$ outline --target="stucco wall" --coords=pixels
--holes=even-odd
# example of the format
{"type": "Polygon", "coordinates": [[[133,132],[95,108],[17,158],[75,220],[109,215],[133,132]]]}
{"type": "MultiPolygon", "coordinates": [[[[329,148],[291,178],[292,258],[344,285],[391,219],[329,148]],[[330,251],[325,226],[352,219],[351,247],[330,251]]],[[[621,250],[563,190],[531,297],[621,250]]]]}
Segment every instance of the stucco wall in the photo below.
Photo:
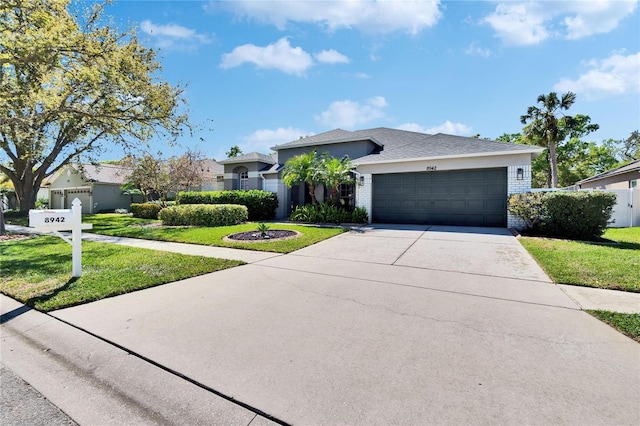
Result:
{"type": "Polygon", "coordinates": [[[360,158],[372,152],[377,145],[370,141],[357,141],[353,142],[349,142],[334,144],[319,145],[314,147],[305,147],[286,149],[280,149],[278,152],[278,162],[281,164],[285,164],[287,160],[294,156],[310,152],[314,150],[319,154],[326,153],[336,158],[343,158],[345,155],[352,159],[360,158]]]}
{"type": "Polygon", "coordinates": [[[55,180],[50,182],[49,188],[52,189],[64,188],[75,187],[83,187],[88,185],[88,183],[82,179],[82,177],[80,173],[74,169],[68,167],[65,171],[59,174],[55,180]]]}
{"type": "MultiPolygon", "coordinates": [[[[640,182],[640,172],[636,171],[632,171],[630,172],[606,178],[600,179],[596,181],[580,184],[580,189],[630,189],[630,182],[634,180],[640,182]]],[[[636,187],[640,187],[640,183],[636,183],[636,187]]]]}
{"type": "Polygon", "coordinates": [[[259,171],[264,169],[270,165],[260,162],[246,162],[248,163],[226,164],[224,166],[224,190],[235,190],[239,189],[239,172],[245,168],[248,170],[248,179],[247,190],[256,189],[260,190],[263,188],[262,183],[262,179],[259,175],[259,171]]]}
{"type": "MultiPolygon", "coordinates": [[[[93,195],[92,199],[93,205],[93,213],[118,209],[125,209],[130,210],[131,196],[122,194],[120,187],[116,185],[100,184],[93,184],[93,195]]],[[[134,196],[134,202],[141,202],[141,196],[134,196]]]]}

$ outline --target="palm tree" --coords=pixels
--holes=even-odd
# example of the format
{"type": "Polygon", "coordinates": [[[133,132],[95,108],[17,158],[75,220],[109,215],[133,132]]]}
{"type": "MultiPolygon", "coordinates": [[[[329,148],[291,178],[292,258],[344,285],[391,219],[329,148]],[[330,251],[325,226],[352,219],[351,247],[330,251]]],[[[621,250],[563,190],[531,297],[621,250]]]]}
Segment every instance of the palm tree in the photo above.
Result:
{"type": "Polygon", "coordinates": [[[315,196],[315,187],[319,182],[319,174],[320,162],[315,151],[314,151],[292,157],[286,161],[282,176],[283,182],[289,187],[303,183],[307,183],[309,192],[313,204],[317,203],[315,196]]]}
{"type": "Polygon", "coordinates": [[[521,116],[521,123],[526,125],[528,121],[530,124],[523,129],[525,137],[534,140],[540,145],[548,148],[551,164],[551,184],[553,188],[557,188],[558,184],[558,176],[556,147],[558,143],[565,139],[566,135],[566,127],[570,128],[574,118],[570,116],[560,116],[562,110],[567,110],[572,106],[576,99],[576,95],[572,92],[568,92],[562,95],[560,100],[555,92],[552,92],[547,95],[540,95],[537,99],[537,103],[542,104],[540,108],[536,106],[530,106],[527,111],[527,114],[521,116]],[[559,124],[560,118],[564,118],[565,126],[559,124]]]}
{"type": "Polygon", "coordinates": [[[353,182],[351,172],[354,168],[353,164],[347,155],[341,159],[332,157],[327,154],[323,154],[321,158],[322,167],[320,169],[320,180],[330,191],[330,200],[337,205],[339,200],[339,188],[341,184],[345,184],[353,182]]]}

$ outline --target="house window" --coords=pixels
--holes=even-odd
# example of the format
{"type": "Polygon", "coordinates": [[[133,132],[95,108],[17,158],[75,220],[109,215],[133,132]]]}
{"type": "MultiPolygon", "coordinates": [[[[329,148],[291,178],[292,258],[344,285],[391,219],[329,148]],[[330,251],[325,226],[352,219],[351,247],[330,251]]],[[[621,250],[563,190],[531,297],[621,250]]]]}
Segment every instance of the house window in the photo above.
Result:
{"type": "Polygon", "coordinates": [[[242,190],[247,190],[248,188],[248,172],[247,170],[243,170],[239,172],[239,189],[242,190]]]}
{"type": "Polygon", "coordinates": [[[340,201],[343,206],[349,209],[355,208],[354,184],[340,184],[340,201]]]}

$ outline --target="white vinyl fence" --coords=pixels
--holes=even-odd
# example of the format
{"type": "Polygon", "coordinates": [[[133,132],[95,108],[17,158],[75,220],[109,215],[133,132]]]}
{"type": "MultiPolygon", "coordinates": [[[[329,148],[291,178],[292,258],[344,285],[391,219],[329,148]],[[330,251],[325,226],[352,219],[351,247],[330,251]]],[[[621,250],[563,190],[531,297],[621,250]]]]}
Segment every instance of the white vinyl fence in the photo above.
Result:
{"type": "MultiPolygon", "coordinates": [[[[640,189],[581,189],[578,191],[592,191],[611,192],[616,194],[617,198],[617,202],[613,209],[610,227],[616,228],[640,226],[640,189]]],[[[562,190],[560,189],[537,188],[539,189],[532,189],[532,192],[549,192],[562,190]]]]}

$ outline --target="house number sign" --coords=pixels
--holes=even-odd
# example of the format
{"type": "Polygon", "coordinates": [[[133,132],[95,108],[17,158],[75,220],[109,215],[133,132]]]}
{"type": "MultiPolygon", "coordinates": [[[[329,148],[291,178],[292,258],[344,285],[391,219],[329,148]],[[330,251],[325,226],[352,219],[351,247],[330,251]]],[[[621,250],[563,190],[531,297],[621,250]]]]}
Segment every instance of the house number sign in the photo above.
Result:
{"type": "Polygon", "coordinates": [[[53,226],[57,228],[57,230],[64,230],[58,225],[62,225],[67,230],[72,230],[73,215],[71,209],[57,209],[53,210],[31,210],[29,213],[29,226],[34,227],[46,227],[53,226]]]}
{"type": "Polygon", "coordinates": [[[82,224],[82,212],[81,201],[76,197],[72,203],[72,209],[32,210],[29,211],[29,226],[35,228],[40,231],[53,233],[72,245],[72,271],[73,277],[80,277],[82,274],[82,267],[81,263],[82,257],[82,229],[92,229],[92,224],[82,224]],[[72,231],[71,240],[57,231],[68,231],[72,231]]]}
{"type": "Polygon", "coordinates": [[[425,171],[432,172],[437,170],[437,166],[427,166],[425,171]]]}

